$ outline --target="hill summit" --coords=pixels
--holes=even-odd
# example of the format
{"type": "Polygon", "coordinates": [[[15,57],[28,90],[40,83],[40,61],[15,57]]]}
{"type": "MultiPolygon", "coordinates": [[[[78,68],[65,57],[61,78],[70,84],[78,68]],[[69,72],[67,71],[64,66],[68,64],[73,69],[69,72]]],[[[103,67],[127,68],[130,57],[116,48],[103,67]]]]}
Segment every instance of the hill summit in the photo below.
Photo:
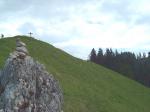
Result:
{"type": "MultiPolygon", "coordinates": [[[[132,80],[125,77],[118,73],[99,65],[86,61],[78,59],[55,47],[48,43],[38,40],[35,38],[24,36],[17,36],[13,37],[9,37],[0,39],[0,70],[4,65],[5,61],[9,55],[10,52],[13,52],[16,45],[15,40],[20,37],[22,41],[26,43],[27,47],[29,53],[25,57],[27,58],[23,59],[17,58],[19,60],[25,60],[30,59],[33,60],[34,59],[45,65],[46,69],[49,73],[52,73],[55,78],[59,80],[60,85],[63,90],[64,102],[63,111],[66,112],[150,112],[150,89],[145,87],[142,85],[132,80]],[[34,58],[31,59],[30,55],[34,58]]],[[[40,64],[34,61],[33,66],[38,66],[34,63],[40,64]]],[[[30,64],[26,65],[31,67],[30,64]]],[[[6,63],[4,67],[6,69],[6,63]]],[[[53,92],[55,94],[55,88],[53,92]]],[[[53,83],[51,84],[58,85],[53,83]]]]}
{"type": "Polygon", "coordinates": [[[0,112],[61,112],[62,108],[62,102],[63,98],[62,93],[57,80],[55,80],[53,76],[46,71],[44,66],[38,62],[33,60],[33,58],[29,56],[29,54],[25,43],[24,43],[18,38],[17,37],[16,46],[16,50],[12,53],[10,55],[6,62],[4,67],[0,73],[0,112]]]}

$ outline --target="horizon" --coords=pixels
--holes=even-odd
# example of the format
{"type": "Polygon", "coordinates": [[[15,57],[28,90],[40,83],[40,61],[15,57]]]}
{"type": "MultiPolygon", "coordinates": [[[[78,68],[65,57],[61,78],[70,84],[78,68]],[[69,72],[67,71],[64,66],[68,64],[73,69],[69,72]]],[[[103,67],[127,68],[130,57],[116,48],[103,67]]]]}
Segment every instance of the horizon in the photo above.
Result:
{"type": "MultiPolygon", "coordinates": [[[[131,49],[129,50],[130,49],[125,49],[121,48],[123,49],[119,48],[121,49],[113,48],[100,48],[103,50],[103,54],[107,53],[106,52],[106,49],[112,49],[112,50],[115,54],[116,49],[118,53],[119,53],[123,52],[121,53],[127,52],[134,53],[136,57],[140,54],[142,55],[140,56],[144,56],[144,54],[147,58],[149,52],[150,52],[150,51],[147,51],[143,52],[141,51],[140,53],[140,50],[138,50],[139,52],[137,52],[131,49]]],[[[62,50],[67,53],[77,58],[84,60],[88,60],[89,58],[89,56],[93,48],[90,50],[89,54],[84,56],[84,58],[78,57],[74,55],[73,55],[70,53],[56,46],[55,46],[52,44],[42,40],[39,38],[33,37],[29,35],[31,34],[26,34],[28,35],[17,35],[9,37],[2,37],[4,38],[1,37],[0,39],[7,38],[12,38],[18,36],[24,36],[29,38],[33,38],[44,42],[54,46],[55,47],[62,50]]],[[[94,48],[96,52],[97,54],[99,49],[99,48],[96,49],[94,48]]]]}

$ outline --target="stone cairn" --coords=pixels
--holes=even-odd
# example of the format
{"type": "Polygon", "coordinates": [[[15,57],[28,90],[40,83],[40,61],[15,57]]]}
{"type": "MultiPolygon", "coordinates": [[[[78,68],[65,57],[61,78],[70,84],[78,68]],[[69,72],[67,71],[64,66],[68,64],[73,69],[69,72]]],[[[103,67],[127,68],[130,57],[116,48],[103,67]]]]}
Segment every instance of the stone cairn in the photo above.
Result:
{"type": "Polygon", "coordinates": [[[26,44],[21,41],[20,38],[17,38],[16,41],[16,51],[15,51],[9,55],[13,58],[19,58],[23,59],[28,55],[28,51],[26,47],[26,44]]]}
{"type": "Polygon", "coordinates": [[[0,112],[62,112],[63,96],[58,81],[54,79],[53,75],[49,74],[45,69],[45,67],[38,62],[33,60],[34,59],[27,55],[29,54],[27,49],[26,48],[26,44],[24,43],[18,38],[16,41],[16,50],[12,53],[10,55],[5,64],[4,68],[1,70],[0,75],[0,112]]]}

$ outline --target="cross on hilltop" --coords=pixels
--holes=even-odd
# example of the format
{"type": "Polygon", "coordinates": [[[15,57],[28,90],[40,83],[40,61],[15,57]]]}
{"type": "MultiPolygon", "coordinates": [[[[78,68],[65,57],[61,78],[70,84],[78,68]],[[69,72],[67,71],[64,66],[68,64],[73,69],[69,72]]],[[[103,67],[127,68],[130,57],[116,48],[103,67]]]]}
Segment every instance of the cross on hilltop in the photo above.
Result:
{"type": "Polygon", "coordinates": [[[31,38],[33,33],[32,32],[27,33],[30,35],[31,38]]]}

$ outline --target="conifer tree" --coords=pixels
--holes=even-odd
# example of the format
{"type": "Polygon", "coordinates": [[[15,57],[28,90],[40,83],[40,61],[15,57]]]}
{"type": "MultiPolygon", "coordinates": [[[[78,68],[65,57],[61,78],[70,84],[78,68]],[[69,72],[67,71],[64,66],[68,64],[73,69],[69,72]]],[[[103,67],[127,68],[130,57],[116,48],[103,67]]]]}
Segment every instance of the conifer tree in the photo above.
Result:
{"type": "Polygon", "coordinates": [[[103,55],[103,51],[100,47],[97,54],[97,63],[99,64],[103,64],[104,60],[103,55]]]}
{"type": "Polygon", "coordinates": [[[90,54],[90,61],[95,62],[96,63],[97,59],[96,61],[97,57],[96,54],[96,50],[93,48],[90,54]]]}

